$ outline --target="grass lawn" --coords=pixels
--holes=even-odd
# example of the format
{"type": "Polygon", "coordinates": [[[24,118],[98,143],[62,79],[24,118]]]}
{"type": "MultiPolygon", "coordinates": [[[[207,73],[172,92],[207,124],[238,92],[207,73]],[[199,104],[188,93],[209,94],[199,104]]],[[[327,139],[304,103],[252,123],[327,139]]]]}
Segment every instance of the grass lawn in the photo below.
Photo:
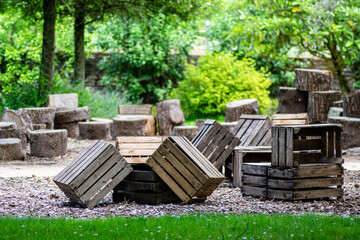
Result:
{"type": "Polygon", "coordinates": [[[156,218],[152,217],[135,217],[131,218],[121,217],[102,219],[83,220],[60,218],[56,219],[36,218],[22,218],[4,217],[0,218],[0,239],[359,239],[360,233],[360,217],[348,217],[330,216],[309,214],[305,215],[273,215],[253,214],[237,215],[229,214],[223,215],[217,214],[211,215],[180,215],[160,217],[156,218]]]}

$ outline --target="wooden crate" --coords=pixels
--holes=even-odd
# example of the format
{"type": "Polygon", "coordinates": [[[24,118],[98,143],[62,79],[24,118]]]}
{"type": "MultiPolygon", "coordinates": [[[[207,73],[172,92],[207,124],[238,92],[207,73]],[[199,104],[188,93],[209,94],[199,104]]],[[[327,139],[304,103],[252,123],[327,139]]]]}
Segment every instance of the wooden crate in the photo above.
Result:
{"type": "Polygon", "coordinates": [[[200,132],[196,135],[192,141],[192,144],[217,168],[220,168],[225,162],[233,150],[240,142],[238,138],[234,137],[234,135],[229,131],[227,127],[223,126],[218,122],[214,120],[206,120],[200,132]]]}
{"type": "Polygon", "coordinates": [[[137,137],[116,137],[116,147],[119,152],[125,159],[129,163],[133,164],[146,163],[146,161],[156,150],[162,143],[166,137],[158,136],[141,136],[137,137]]]}
{"type": "Polygon", "coordinates": [[[244,195],[248,195],[256,197],[266,197],[267,195],[268,168],[271,166],[270,162],[268,163],[244,163],[242,169],[242,183],[241,190],[244,195]]]}
{"type": "Polygon", "coordinates": [[[100,141],[96,141],[73,162],[63,170],[53,179],[54,181],[71,201],[90,208],[94,207],[97,203],[132,171],[132,168],[118,152],[112,144],[107,143],[100,141]]]}
{"type": "Polygon", "coordinates": [[[343,183],[343,166],[336,164],[305,164],[299,167],[287,169],[269,168],[268,173],[268,199],[290,200],[292,201],[299,200],[329,198],[335,197],[340,199],[343,195],[343,191],[342,187],[343,183]]]}
{"type": "Polygon", "coordinates": [[[341,146],[340,142],[342,129],[340,124],[314,124],[312,125],[299,125],[277,126],[272,127],[272,158],[271,162],[273,167],[290,168],[298,166],[302,164],[317,163],[342,163],[341,152],[341,146]]]}
{"type": "Polygon", "coordinates": [[[150,204],[154,205],[164,203],[175,202],[179,202],[180,200],[177,196],[167,185],[148,165],[144,164],[136,164],[132,166],[134,170],[119,184],[115,188],[113,194],[113,202],[134,201],[138,203],[145,204],[150,204]]]}
{"type": "Polygon", "coordinates": [[[272,118],[273,122],[273,125],[277,126],[278,125],[305,125],[309,124],[308,117],[308,113],[294,113],[292,114],[274,114],[272,118]]]}
{"type": "Polygon", "coordinates": [[[173,191],[184,203],[203,202],[213,192],[224,179],[224,177],[193,144],[184,137],[176,137],[172,136],[167,138],[163,143],[152,155],[147,161],[147,163],[173,191]]]}

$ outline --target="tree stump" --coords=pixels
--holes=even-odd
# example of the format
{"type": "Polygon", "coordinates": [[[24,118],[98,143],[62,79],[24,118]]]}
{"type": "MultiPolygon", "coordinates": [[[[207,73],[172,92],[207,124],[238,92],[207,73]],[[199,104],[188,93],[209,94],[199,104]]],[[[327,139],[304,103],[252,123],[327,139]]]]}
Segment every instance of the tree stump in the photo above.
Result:
{"type": "Polygon", "coordinates": [[[185,125],[185,120],[183,112],[181,109],[180,105],[180,101],[177,99],[173,99],[171,100],[167,100],[160,102],[156,104],[158,121],[159,129],[159,134],[161,135],[170,136],[175,126],[181,126],[185,125]]]}
{"type": "Polygon", "coordinates": [[[354,147],[359,147],[360,145],[360,118],[339,117],[329,117],[328,121],[331,123],[342,124],[343,128],[343,130],[341,136],[341,141],[342,149],[346,149],[354,147]]]}
{"type": "Polygon", "coordinates": [[[21,160],[25,159],[26,153],[27,152],[23,150],[21,140],[17,138],[8,138],[4,139],[0,139],[0,160],[21,160]]]}
{"type": "Polygon", "coordinates": [[[2,130],[15,129],[15,123],[11,122],[0,122],[0,130],[2,130]]]}
{"type": "Polygon", "coordinates": [[[340,91],[315,91],[313,92],[309,92],[308,107],[309,123],[313,123],[326,122],[327,120],[328,113],[330,108],[335,101],[341,100],[342,95],[340,91]]]}
{"type": "Polygon", "coordinates": [[[43,108],[23,108],[23,109],[29,116],[31,120],[32,124],[44,124],[46,125],[46,129],[53,129],[54,127],[54,120],[55,116],[56,108],[45,107],[43,108]]]}
{"type": "Polygon", "coordinates": [[[360,90],[352,90],[349,95],[345,98],[343,103],[344,111],[344,116],[358,118],[360,118],[360,90]]]}
{"type": "Polygon", "coordinates": [[[36,130],[40,130],[47,129],[47,128],[46,124],[33,124],[32,123],[34,132],[36,130]]]}
{"type": "Polygon", "coordinates": [[[48,95],[47,98],[47,107],[52,107],[58,109],[56,110],[67,109],[73,109],[78,108],[78,94],[76,93],[71,93],[69,94],[56,94],[48,95]]]}
{"type": "Polygon", "coordinates": [[[156,133],[155,117],[151,115],[117,115],[113,120],[113,139],[114,139],[119,136],[154,136],[156,133]]]}
{"type": "Polygon", "coordinates": [[[56,111],[55,116],[55,124],[74,123],[72,122],[86,121],[89,117],[89,107],[87,106],[85,107],[84,107],[73,109],[56,111]]]}
{"type": "Polygon", "coordinates": [[[298,90],[306,91],[310,92],[311,91],[326,91],[333,90],[332,84],[333,82],[333,76],[331,71],[322,70],[308,69],[295,69],[295,84],[298,90]]]}
{"type": "Polygon", "coordinates": [[[19,128],[21,129],[0,129],[0,138],[3,139],[13,138],[20,139],[22,147],[22,149],[26,150],[27,146],[27,137],[24,128],[19,128]]]}
{"type": "Polygon", "coordinates": [[[198,127],[196,126],[175,126],[173,129],[172,135],[175,136],[183,136],[187,138],[190,141],[195,137],[198,132],[198,127]]]}
{"type": "Polygon", "coordinates": [[[58,130],[39,130],[30,132],[30,152],[31,156],[44,157],[55,157],[60,156],[66,154],[67,150],[67,130],[63,129],[58,130]]]}
{"type": "Polygon", "coordinates": [[[97,122],[108,122],[110,125],[110,133],[112,137],[113,135],[113,120],[102,118],[90,118],[90,121],[97,122]]]}
{"type": "Polygon", "coordinates": [[[79,122],[79,138],[82,139],[100,139],[98,140],[105,139],[109,139],[111,138],[110,131],[110,123],[108,122],[79,122]]]}
{"type": "Polygon", "coordinates": [[[67,137],[72,138],[78,138],[79,136],[79,122],[71,122],[73,123],[56,124],[54,125],[55,129],[66,129],[67,131],[67,137]]]}
{"type": "Polygon", "coordinates": [[[15,123],[15,128],[18,129],[24,129],[24,131],[27,137],[29,137],[29,133],[33,130],[31,120],[29,116],[26,112],[21,109],[17,110],[10,110],[6,108],[5,109],[5,110],[1,116],[0,117],[0,122],[11,122],[15,123]]]}
{"type": "Polygon", "coordinates": [[[256,115],[258,114],[258,100],[256,99],[243,99],[245,100],[240,100],[231,102],[226,104],[226,109],[225,122],[230,122],[237,121],[239,120],[241,115],[243,114],[256,115]]]}
{"type": "Polygon", "coordinates": [[[204,119],[196,119],[196,124],[195,124],[198,128],[200,132],[201,129],[204,125],[206,120],[204,119]]]}
{"type": "Polygon", "coordinates": [[[278,106],[277,113],[302,113],[307,111],[308,97],[308,92],[304,91],[297,90],[296,88],[282,87],[280,87],[278,93],[278,101],[279,105],[278,106]]]}
{"type": "Polygon", "coordinates": [[[142,104],[140,105],[119,105],[118,107],[118,111],[120,115],[151,115],[152,107],[152,105],[150,104],[142,104]]]}

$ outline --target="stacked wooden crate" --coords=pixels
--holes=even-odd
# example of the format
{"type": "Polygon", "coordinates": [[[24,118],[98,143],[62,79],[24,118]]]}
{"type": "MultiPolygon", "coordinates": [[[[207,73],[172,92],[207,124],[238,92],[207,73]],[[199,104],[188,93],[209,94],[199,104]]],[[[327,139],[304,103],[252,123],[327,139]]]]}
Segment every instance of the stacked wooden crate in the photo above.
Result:
{"type": "Polygon", "coordinates": [[[152,155],[147,161],[147,163],[173,191],[183,202],[188,203],[205,201],[224,179],[224,177],[210,161],[192,144],[184,137],[168,137],[163,143],[152,155]]]}
{"type": "Polygon", "coordinates": [[[268,171],[268,198],[272,199],[295,200],[336,197],[341,197],[343,193],[342,189],[343,179],[343,172],[340,141],[341,135],[341,125],[333,124],[316,124],[314,125],[306,125],[278,126],[272,127],[272,134],[273,138],[272,145],[272,154],[271,167],[268,171]]]}
{"type": "Polygon", "coordinates": [[[53,179],[54,181],[71,201],[84,206],[91,208],[93,207],[108,193],[132,171],[132,168],[118,152],[112,144],[106,143],[98,140],[85,151],[71,164],[62,171],[53,179]]]}
{"type": "Polygon", "coordinates": [[[251,162],[253,163],[243,163],[242,170],[242,183],[241,190],[244,195],[248,195],[256,197],[267,197],[267,193],[268,169],[269,169],[271,164],[269,163],[257,163],[251,162]]]}

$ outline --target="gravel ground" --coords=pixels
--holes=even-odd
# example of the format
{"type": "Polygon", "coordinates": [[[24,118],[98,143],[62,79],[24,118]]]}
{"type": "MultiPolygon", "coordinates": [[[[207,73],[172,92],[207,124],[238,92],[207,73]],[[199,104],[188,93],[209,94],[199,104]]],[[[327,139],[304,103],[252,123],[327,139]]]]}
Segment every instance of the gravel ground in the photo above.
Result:
{"type": "MultiPolygon", "coordinates": [[[[90,218],[117,216],[160,216],[168,214],[211,213],[264,213],[268,214],[283,213],[316,213],[333,214],[346,216],[353,215],[360,216],[360,171],[345,171],[344,197],[340,200],[326,201],[307,201],[289,202],[262,200],[255,198],[244,196],[243,197],[239,188],[219,188],[210,196],[206,202],[199,204],[182,204],[142,205],[134,203],[112,203],[111,193],[107,195],[102,202],[93,209],[86,209],[75,206],[70,206],[68,200],[58,187],[54,184],[51,177],[42,177],[39,171],[44,171],[52,167],[65,166],[76,158],[78,154],[91,144],[91,141],[76,141],[70,139],[68,143],[69,151],[66,155],[60,158],[53,159],[29,158],[24,162],[9,162],[0,164],[0,170],[6,171],[6,167],[12,167],[21,168],[25,165],[32,166],[35,170],[41,168],[38,166],[49,165],[49,168],[37,171],[33,171],[33,176],[18,176],[0,177],[0,216],[28,216],[51,217],[90,218]]],[[[346,162],[346,154],[344,157],[346,162]]]]}

